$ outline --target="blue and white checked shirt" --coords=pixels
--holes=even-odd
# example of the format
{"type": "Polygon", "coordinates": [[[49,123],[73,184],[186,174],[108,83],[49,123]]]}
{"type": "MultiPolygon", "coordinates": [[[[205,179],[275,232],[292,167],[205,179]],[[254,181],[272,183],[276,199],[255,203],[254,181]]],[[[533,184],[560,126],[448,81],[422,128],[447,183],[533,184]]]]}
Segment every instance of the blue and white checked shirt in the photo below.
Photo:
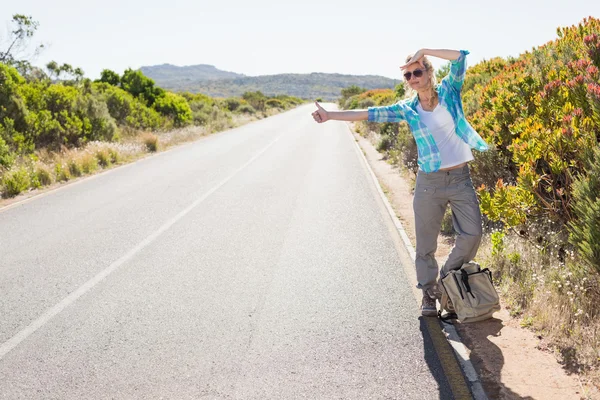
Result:
{"type": "MultiPolygon", "coordinates": [[[[417,111],[418,97],[414,96],[413,98],[404,100],[390,106],[368,107],[368,121],[375,122],[394,122],[407,121],[416,142],[418,150],[418,163],[421,170],[428,173],[438,171],[441,165],[441,159],[438,147],[432,135],[426,126],[421,120],[417,111]]],[[[458,59],[452,60],[449,74],[436,87],[440,102],[450,113],[455,123],[455,131],[458,136],[471,147],[479,151],[484,151],[488,149],[488,145],[472,127],[465,118],[460,95],[466,71],[466,56],[469,52],[461,49],[461,54],[458,59]]]]}

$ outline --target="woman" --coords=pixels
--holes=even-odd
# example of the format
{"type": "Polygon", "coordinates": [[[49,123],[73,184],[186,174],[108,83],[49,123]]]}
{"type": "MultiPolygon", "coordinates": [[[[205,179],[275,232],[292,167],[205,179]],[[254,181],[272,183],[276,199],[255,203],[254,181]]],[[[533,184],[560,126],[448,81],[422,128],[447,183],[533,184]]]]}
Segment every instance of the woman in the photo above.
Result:
{"type": "Polygon", "coordinates": [[[423,316],[437,316],[436,301],[442,295],[437,283],[439,269],[435,256],[442,220],[449,203],[451,208],[454,228],[458,235],[454,246],[439,274],[444,277],[450,270],[457,269],[474,258],[480,245],[482,226],[479,204],[471,180],[468,164],[473,158],[471,148],[484,152],[489,147],[465,119],[460,95],[465,75],[467,51],[422,49],[407,58],[407,63],[400,67],[404,72],[404,77],[408,86],[416,95],[390,106],[370,107],[366,110],[338,111],[327,111],[316,102],[317,110],[311,114],[318,123],[334,120],[351,121],[366,120],[374,122],[394,122],[407,121],[418,147],[418,169],[413,207],[415,218],[416,242],[416,256],[415,263],[418,285],[423,291],[421,311],[423,316]],[[434,69],[426,56],[437,57],[451,61],[450,71],[440,84],[436,84],[434,69]]]}

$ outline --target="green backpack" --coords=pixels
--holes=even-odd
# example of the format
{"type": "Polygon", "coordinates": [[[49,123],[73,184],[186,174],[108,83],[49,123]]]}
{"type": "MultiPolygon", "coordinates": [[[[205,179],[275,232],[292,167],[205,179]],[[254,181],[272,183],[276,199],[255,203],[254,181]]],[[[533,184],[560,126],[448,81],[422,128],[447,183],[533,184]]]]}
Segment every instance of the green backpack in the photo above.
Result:
{"type": "Polygon", "coordinates": [[[474,262],[463,264],[461,268],[457,270],[453,270],[441,279],[441,283],[443,288],[441,300],[440,299],[441,309],[437,314],[442,320],[455,319],[463,323],[480,321],[491,318],[493,313],[500,310],[499,297],[495,289],[493,284],[491,271],[487,268],[481,269],[480,265],[474,262]],[[447,311],[446,315],[442,316],[442,310],[447,311]]]}

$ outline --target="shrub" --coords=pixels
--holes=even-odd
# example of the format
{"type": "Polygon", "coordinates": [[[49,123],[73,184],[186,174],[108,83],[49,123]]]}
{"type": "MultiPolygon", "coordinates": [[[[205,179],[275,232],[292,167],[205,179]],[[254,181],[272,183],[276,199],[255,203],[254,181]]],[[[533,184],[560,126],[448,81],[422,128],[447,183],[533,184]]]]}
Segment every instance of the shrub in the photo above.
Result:
{"type": "Polygon", "coordinates": [[[157,99],[154,105],[154,107],[157,111],[173,120],[175,126],[180,127],[188,125],[192,122],[192,111],[188,102],[181,96],[173,93],[167,92],[164,96],[157,99]]]}
{"type": "Polygon", "coordinates": [[[133,95],[133,97],[143,99],[146,105],[150,107],[153,106],[156,101],[165,95],[165,91],[163,89],[154,86],[155,84],[153,80],[147,77],[139,70],[134,70],[130,69],[125,70],[120,82],[123,89],[133,95]]]}
{"type": "Polygon", "coordinates": [[[19,168],[11,170],[4,174],[2,180],[3,192],[6,197],[14,197],[24,191],[28,189],[31,183],[29,174],[28,170],[24,167],[19,167],[19,168]]]}
{"type": "Polygon", "coordinates": [[[11,152],[9,147],[0,135],[0,167],[10,168],[12,165],[15,159],[16,154],[11,152]]]}
{"type": "Polygon", "coordinates": [[[106,148],[101,148],[96,151],[95,155],[99,165],[104,168],[109,166],[113,163],[112,162],[110,154],[106,148]]]}
{"type": "Polygon", "coordinates": [[[504,241],[505,235],[504,233],[500,231],[496,231],[491,234],[492,254],[494,256],[501,255],[504,251],[504,241]]]}
{"type": "Polygon", "coordinates": [[[115,148],[109,147],[108,150],[108,154],[109,152],[111,162],[114,164],[119,162],[121,158],[120,153],[115,148]]]}
{"type": "Polygon", "coordinates": [[[377,151],[382,152],[387,151],[392,148],[393,144],[393,140],[390,136],[386,135],[382,135],[384,136],[381,136],[380,140],[377,146],[377,151]]]}
{"type": "Polygon", "coordinates": [[[109,84],[113,86],[118,86],[120,83],[120,76],[115,72],[111,70],[105,69],[104,68],[101,72],[101,77],[99,80],[100,82],[104,82],[109,84]]]}
{"type": "Polygon", "coordinates": [[[89,174],[97,170],[99,166],[97,158],[91,153],[85,150],[79,157],[79,159],[82,171],[86,174],[89,174]]]}
{"type": "Polygon", "coordinates": [[[274,108],[285,109],[285,105],[284,104],[281,100],[275,99],[270,99],[265,102],[266,107],[274,108]]]}
{"type": "Polygon", "coordinates": [[[340,106],[340,107],[348,109],[347,104],[347,100],[352,97],[360,94],[366,91],[366,89],[361,88],[355,85],[352,85],[348,87],[341,90],[341,96],[338,102],[340,106]]]}
{"type": "Polygon", "coordinates": [[[262,92],[258,91],[254,92],[245,92],[242,97],[245,100],[256,110],[260,111],[264,111],[265,109],[266,98],[262,92]]]}
{"type": "MultiPolygon", "coordinates": [[[[15,68],[9,66],[0,62],[0,127],[6,118],[11,119],[16,129],[22,131],[25,127],[24,118],[27,112],[27,109],[19,89],[26,83],[24,79],[15,68]]],[[[9,138],[5,137],[3,138],[10,144],[9,138]]]]}
{"type": "Polygon", "coordinates": [[[367,107],[372,107],[376,105],[374,100],[370,98],[368,98],[366,99],[360,100],[358,103],[358,108],[365,109],[369,108],[367,107]]]}
{"type": "Polygon", "coordinates": [[[93,87],[100,95],[102,99],[106,102],[109,114],[114,118],[117,124],[137,129],[157,129],[161,124],[161,119],[160,115],[156,110],[149,108],[139,100],[134,98],[131,94],[117,87],[110,86],[106,84],[94,84],[93,87]]]}
{"type": "Polygon", "coordinates": [[[142,134],[141,139],[144,144],[149,152],[155,152],[157,151],[159,146],[158,143],[158,136],[153,134],[149,132],[144,132],[146,133],[142,134]]]}
{"type": "Polygon", "coordinates": [[[35,179],[39,184],[39,186],[47,186],[53,184],[53,178],[52,173],[50,169],[47,165],[39,163],[34,168],[34,173],[35,179]]]}
{"type": "Polygon", "coordinates": [[[83,175],[83,169],[79,161],[74,157],[67,159],[67,166],[69,173],[71,177],[78,177],[82,175],[83,175]]]}
{"type": "Polygon", "coordinates": [[[69,169],[68,166],[63,165],[62,162],[57,162],[55,165],[55,170],[56,180],[61,182],[65,182],[70,180],[71,178],[71,174],[69,169]]]}
{"type": "MultiPolygon", "coordinates": [[[[505,61],[488,61],[469,70],[463,92],[464,109],[473,126],[498,153],[497,160],[501,162],[495,169],[507,173],[498,184],[489,184],[479,192],[489,197],[482,204],[482,210],[492,221],[507,215],[503,222],[510,226],[526,223],[530,225],[550,220],[564,226],[573,218],[571,209],[573,176],[578,176],[584,172],[583,149],[592,148],[598,145],[597,139],[600,133],[600,20],[588,17],[579,25],[557,30],[559,38],[522,55],[517,59],[505,61]]],[[[479,168],[478,163],[483,158],[477,158],[474,167],[479,168]]]]}
{"type": "Polygon", "coordinates": [[[256,112],[256,111],[251,105],[247,104],[243,105],[238,108],[238,112],[248,114],[255,114],[256,112]]]}
{"type": "Polygon", "coordinates": [[[236,98],[228,98],[224,100],[225,106],[228,110],[233,112],[237,110],[240,107],[241,103],[240,99],[236,98]]]}
{"type": "Polygon", "coordinates": [[[416,174],[418,167],[418,151],[415,139],[406,123],[397,124],[396,128],[398,131],[395,137],[396,139],[394,147],[399,153],[400,160],[407,168],[409,170],[416,174]]]}
{"type": "Polygon", "coordinates": [[[194,111],[192,115],[193,120],[193,124],[196,125],[201,126],[206,125],[210,118],[210,114],[209,111],[205,110],[203,111],[194,111]]]}
{"type": "Polygon", "coordinates": [[[581,175],[573,184],[573,210],[576,218],[569,224],[570,232],[570,242],[579,250],[579,254],[581,258],[587,265],[600,273],[600,146],[596,146],[587,157],[587,169],[586,173],[581,175]]]}
{"type": "Polygon", "coordinates": [[[90,141],[114,141],[117,137],[118,131],[116,123],[110,114],[106,102],[99,98],[90,94],[78,96],[75,102],[74,110],[83,122],[83,137],[79,138],[77,145],[80,146],[90,141]]]}
{"type": "Polygon", "coordinates": [[[446,210],[442,220],[441,227],[441,233],[448,236],[452,236],[455,232],[453,224],[452,212],[450,207],[449,206],[446,210]]]}

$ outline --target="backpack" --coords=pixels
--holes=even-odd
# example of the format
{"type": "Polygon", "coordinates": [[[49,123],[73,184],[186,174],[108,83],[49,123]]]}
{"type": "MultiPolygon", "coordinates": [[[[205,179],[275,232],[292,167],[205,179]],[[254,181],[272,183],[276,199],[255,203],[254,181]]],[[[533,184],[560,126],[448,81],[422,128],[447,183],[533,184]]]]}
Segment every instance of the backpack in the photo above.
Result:
{"type": "Polygon", "coordinates": [[[442,311],[438,311],[438,315],[442,320],[455,319],[462,323],[475,322],[491,318],[493,313],[500,310],[499,297],[493,285],[492,275],[488,268],[481,269],[480,265],[474,262],[464,263],[460,269],[451,271],[440,280],[443,288],[442,297],[440,301],[441,309],[447,311],[446,315],[442,317],[442,311]]]}

